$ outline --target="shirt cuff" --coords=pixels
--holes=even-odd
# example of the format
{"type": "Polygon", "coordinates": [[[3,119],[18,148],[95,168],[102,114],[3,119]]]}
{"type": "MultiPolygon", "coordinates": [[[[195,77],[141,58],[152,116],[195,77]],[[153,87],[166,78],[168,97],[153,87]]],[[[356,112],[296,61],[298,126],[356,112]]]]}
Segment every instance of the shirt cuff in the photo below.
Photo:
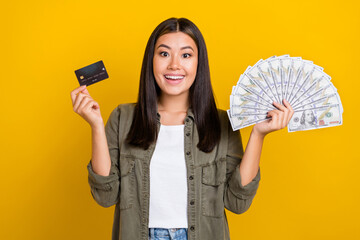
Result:
{"type": "Polygon", "coordinates": [[[229,188],[232,193],[237,197],[241,199],[247,199],[255,196],[257,190],[259,185],[260,177],[260,166],[257,173],[257,175],[252,179],[253,180],[244,186],[243,186],[241,182],[241,175],[239,170],[240,164],[236,167],[236,168],[229,182],[229,188]]]}
{"type": "Polygon", "coordinates": [[[88,174],[88,181],[91,186],[96,188],[98,189],[107,190],[111,190],[111,183],[118,180],[119,178],[118,174],[117,176],[113,171],[110,171],[110,175],[108,176],[106,176],[100,175],[94,172],[92,168],[91,161],[90,161],[87,166],[88,174]]]}

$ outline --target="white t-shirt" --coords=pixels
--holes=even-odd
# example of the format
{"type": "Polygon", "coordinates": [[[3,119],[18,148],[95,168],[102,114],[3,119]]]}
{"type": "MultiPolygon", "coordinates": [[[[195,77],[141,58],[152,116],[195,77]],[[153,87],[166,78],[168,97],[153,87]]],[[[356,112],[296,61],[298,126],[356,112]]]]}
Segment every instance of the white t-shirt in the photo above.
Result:
{"type": "Polygon", "coordinates": [[[173,125],[169,126],[165,125],[161,125],[153,155],[150,164],[150,198],[149,221],[149,228],[187,228],[187,175],[184,151],[184,125],[173,125]]]}

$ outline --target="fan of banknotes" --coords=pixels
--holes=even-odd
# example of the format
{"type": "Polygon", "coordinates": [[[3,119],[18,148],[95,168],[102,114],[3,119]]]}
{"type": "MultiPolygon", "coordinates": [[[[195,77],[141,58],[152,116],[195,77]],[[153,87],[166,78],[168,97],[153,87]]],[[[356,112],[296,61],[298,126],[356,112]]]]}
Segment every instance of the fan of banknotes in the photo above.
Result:
{"type": "Polygon", "coordinates": [[[289,132],[322,128],[342,125],[342,117],[343,109],[339,95],[337,90],[331,82],[331,77],[324,72],[322,67],[315,65],[312,61],[304,60],[300,57],[291,57],[287,55],[281,56],[273,56],[265,60],[260,60],[253,66],[249,66],[239,79],[236,86],[233,87],[230,99],[230,108],[227,112],[234,131],[263,121],[267,120],[267,112],[276,109],[272,102],[277,102],[283,104],[282,100],[286,99],[292,106],[294,113],[288,125],[289,132]]]}

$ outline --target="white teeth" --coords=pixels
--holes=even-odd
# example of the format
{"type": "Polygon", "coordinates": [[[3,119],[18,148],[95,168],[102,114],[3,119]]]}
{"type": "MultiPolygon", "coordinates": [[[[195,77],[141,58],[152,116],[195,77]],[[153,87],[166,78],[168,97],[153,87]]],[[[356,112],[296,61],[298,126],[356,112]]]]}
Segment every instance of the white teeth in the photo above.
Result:
{"type": "Polygon", "coordinates": [[[173,76],[165,75],[165,78],[177,80],[178,79],[182,79],[185,77],[183,76],[173,76]]]}

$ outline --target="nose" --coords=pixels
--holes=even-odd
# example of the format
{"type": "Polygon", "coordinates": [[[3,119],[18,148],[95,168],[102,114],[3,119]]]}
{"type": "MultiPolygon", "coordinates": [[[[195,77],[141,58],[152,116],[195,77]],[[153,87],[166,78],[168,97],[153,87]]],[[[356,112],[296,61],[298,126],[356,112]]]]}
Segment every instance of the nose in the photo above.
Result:
{"type": "Polygon", "coordinates": [[[177,56],[173,56],[170,61],[168,67],[168,69],[175,70],[176,70],[180,69],[180,65],[179,60],[177,56]]]}

